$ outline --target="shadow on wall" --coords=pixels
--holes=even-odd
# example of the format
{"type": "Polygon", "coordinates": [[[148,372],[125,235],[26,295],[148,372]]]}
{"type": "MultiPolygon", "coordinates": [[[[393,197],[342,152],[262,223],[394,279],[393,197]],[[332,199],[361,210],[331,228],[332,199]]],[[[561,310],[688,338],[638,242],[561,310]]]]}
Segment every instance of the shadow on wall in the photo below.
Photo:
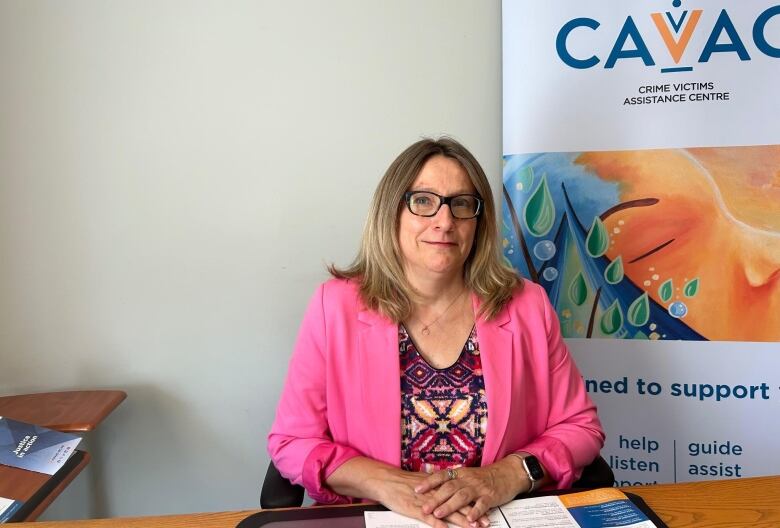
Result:
{"type": "MultiPolygon", "coordinates": [[[[235,468],[247,467],[247,460],[232,452],[230,439],[235,435],[245,437],[248,433],[241,431],[224,431],[220,426],[220,415],[194,408],[187,401],[174,397],[172,392],[148,384],[116,387],[127,392],[128,397],[97,430],[85,436],[85,447],[93,458],[85,470],[47,511],[41,520],[54,520],[164,514],[228,509],[218,483],[230,484],[230,475],[236,473],[235,468]],[[217,504],[211,505],[203,497],[211,497],[217,504]]],[[[252,480],[256,489],[259,481],[256,471],[246,471],[244,478],[252,480]]],[[[219,388],[211,386],[204,389],[218,396],[219,388]]],[[[259,448],[251,462],[261,463],[259,448]]],[[[235,480],[243,477],[234,475],[235,480]]]]}

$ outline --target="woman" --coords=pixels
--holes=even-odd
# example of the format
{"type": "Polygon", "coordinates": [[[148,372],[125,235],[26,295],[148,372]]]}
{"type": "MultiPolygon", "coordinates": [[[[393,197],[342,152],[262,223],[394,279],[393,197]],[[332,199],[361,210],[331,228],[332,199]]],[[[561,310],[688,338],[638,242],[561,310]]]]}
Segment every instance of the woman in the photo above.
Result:
{"type": "Polygon", "coordinates": [[[486,510],[539,487],[569,487],[584,466],[596,457],[605,439],[595,409],[559,333],[558,321],[541,287],[520,280],[499,255],[493,198],[487,179],[475,158],[458,142],[446,138],[438,140],[424,139],[408,147],[390,166],[375,192],[357,259],[348,270],[330,269],[335,278],[319,287],[305,314],[269,440],[269,454],[282,475],[305,487],[312,498],[321,503],[349,502],[353,498],[373,500],[403,514],[442,528],[449,522],[465,527],[487,526],[486,510]]]}

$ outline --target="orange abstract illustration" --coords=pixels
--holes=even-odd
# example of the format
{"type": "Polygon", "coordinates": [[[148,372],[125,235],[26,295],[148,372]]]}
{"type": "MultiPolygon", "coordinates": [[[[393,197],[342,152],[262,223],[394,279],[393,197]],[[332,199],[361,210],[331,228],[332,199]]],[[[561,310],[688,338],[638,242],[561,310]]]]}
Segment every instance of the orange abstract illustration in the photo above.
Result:
{"type": "Polygon", "coordinates": [[[558,311],[566,337],[602,337],[760,341],[780,341],[780,145],[542,154],[505,157],[504,210],[505,256],[525,275],[545,286],[558,311]]]}

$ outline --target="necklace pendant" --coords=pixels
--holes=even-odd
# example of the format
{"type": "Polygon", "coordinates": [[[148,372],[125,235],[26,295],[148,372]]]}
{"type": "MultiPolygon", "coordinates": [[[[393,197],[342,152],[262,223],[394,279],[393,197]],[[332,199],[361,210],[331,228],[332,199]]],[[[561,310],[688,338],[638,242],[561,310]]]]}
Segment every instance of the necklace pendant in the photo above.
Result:
{"type": "Polygon", "coordinates": [[[426,326],[422,328],[421,332],[424,336],[428,336],[430,335],[430,331],[428,326],[426,326]]]}

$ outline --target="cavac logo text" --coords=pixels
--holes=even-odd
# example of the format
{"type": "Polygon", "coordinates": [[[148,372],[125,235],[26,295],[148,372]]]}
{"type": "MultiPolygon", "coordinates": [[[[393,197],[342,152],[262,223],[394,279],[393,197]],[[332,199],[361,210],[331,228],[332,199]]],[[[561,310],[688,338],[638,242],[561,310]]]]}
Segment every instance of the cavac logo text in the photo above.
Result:
{"type": "MultiPolygon", "coordinates": [[[[671,58],[678,65],[699,23],[703,10],[695,9],[690,11],[685,10],[676,15],[671,12],[649,14],[666,47],[671,58]]],[[[713,26],[709,31],[709,36],[698,58],[698,63],[707,63],[714,53],[734,53],[743,61],[752,60],[743,40],[747,28],[741,28],[742,34],[732,21],[726,9],[722,9],[713,26]]],[[[628,16],[618,34],[603,68],[613,68],[619,60],[635,58],[641,59],[645,66],[654,66],[656,62],[633,18],[628,16]]],[[[575,57],[569,50],[567,43],[570,34],[575,31],[591,30],[596,31],[601,25],[599,21],[591,18],[575,18],[562,26],[557,35],[556,46],[558,55],[563,62],[572,68],[581,69],[592,68],[601,62],[601,58],[595,54],[589,57],[575,57]]],[[[767,37],[767,27],[773,17],[780,15],[780,5],[776,5],[765,10],[756,17],[752,27],[752,40],[758,50],[769,57],[780,58],[780,38],[771,43],[767,37]]],[[[661,72],[689,71],[694,70],[692,66],[662,68],[661,72]]],[[[673,7],[677,8],[681,7],[681,0],[673,0],[673,7]]],[[[778,24],[779,19],[773,23],[778,24]]]]}

